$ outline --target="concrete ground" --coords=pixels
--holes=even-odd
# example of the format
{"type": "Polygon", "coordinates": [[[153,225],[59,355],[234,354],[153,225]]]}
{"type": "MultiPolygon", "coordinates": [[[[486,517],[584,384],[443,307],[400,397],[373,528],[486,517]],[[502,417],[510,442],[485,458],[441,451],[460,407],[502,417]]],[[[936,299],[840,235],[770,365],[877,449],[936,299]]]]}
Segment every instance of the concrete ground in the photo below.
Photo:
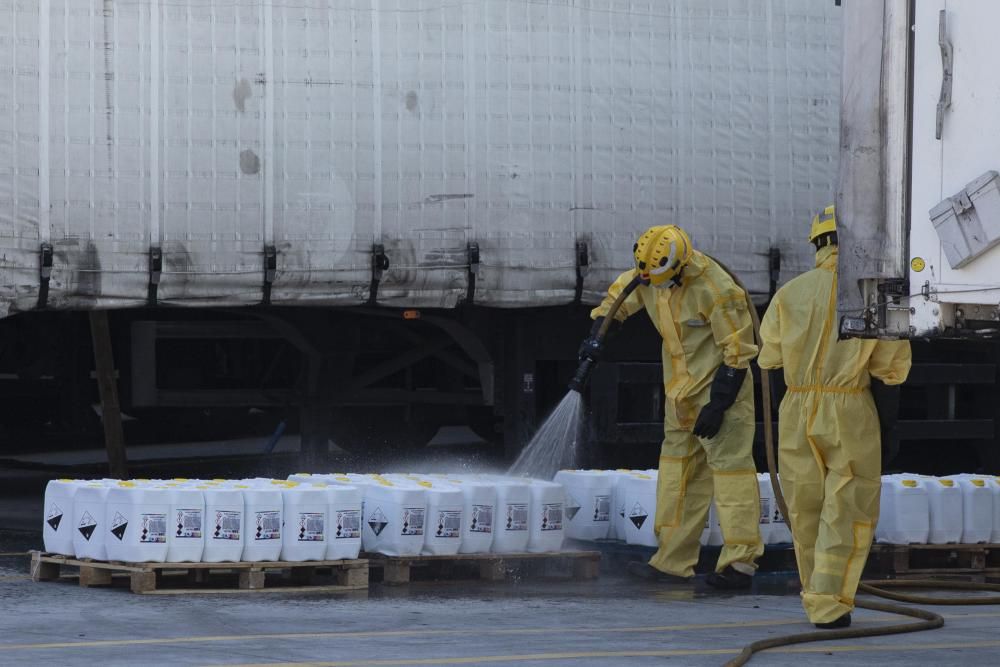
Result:
{"type": "MultiPolygon", "coordinates": [[[[743,644],[764,637],[813,630],[804,621],[792,579],[784,575],[761,575],[753,594],[711,595],[700,581],[693,588],[636,583],[610,571],[593,583],[525,580],[502,583],[418,583],[403,587],[374,586],[372,590],[347,596],[274,594],[193,596],[138,596],[121,589],[82,589],[71,583],[31,583],[25,558],[5,555],[0,556],[0,665],[304,665],[583,665],[719,665],[732,657],[743,644]]],[[[769,652],[751,662],[757,665],[949,664],[960,660],[978,665],[996,664],[1000,655],[1000,608],[946,607],[947,628],[920,634],[798,646],[769,652]]],[[[0,532],[0,550],[6,554],[37,546],[37,533],[0,532]]],[[[860,611],[855,613],[857,625],[876,627],[890,620],[882,614],[860,611]]]]}

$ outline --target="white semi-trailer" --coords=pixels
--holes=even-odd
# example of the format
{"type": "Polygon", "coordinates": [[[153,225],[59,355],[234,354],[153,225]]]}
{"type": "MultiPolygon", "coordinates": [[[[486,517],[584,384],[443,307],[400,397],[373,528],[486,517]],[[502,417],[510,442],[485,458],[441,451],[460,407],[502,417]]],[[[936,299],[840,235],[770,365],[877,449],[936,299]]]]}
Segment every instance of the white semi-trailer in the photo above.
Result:
{"type": "MultiPolygon", "coordinates": [[[[966,55],[964,34],[989,32],[990,2],[948,3],[955,75],[941,142],[932,137],[938,90],[938,2],[799,0],[323,0],[287,3],[276,0],[30,0],[0,5],[0,315],[0,390],[10,406],[0,423],[12,441],[25,442],[35,424],[71,438],[96,427],[87,312],[109,309],[129,441],[231,434],[246,424],[270,432],[279,421],[299,422],[307,451],[323,452],[329,436],[344,447],[423,443],[441,425],[463,423],[516,449],[538,416],[563,390],[590,307],[619,272],[630,266],[633,239],[650,224],[678,223],[690,231],[697,245],[736,269],[762,307],[779,284],[813,266],[805,235],[812,212],[837,199],[852,263],[842,266],[845,326],[860,335],[923,335],[978,318],[945,303],[987,304],[992,249],[956,269],[942,267],[941,250],[910,250],[939,237],[924,212],[989,169],[998,134],[990,118],[998,98],[988,50],[966,55]],[[925,258],[926,269],[909,273],[911,255],[925,258]],[[974,285],[976,298],[943,293],[974,285]]],[[[649,327],[632,323],[591,387],[599,441],[657,442],[661,407],[657,342],[649,327]]],[[[936,403],[964,406],[961,391],[934,385],[936,403]]],[[[953,358],[928,347],[936,379],[953,358]]],[[[970,437],[992,438],[992,421],[978,420],[970,437]]],[[[954,409],[941,431],[955,432],[954,409]]]]}

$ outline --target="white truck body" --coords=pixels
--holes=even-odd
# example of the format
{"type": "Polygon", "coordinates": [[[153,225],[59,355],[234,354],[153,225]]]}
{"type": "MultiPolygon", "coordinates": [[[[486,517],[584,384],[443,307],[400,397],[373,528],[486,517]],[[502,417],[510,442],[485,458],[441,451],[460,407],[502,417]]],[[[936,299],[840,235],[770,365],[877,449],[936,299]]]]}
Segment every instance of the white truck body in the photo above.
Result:
{"type": "MultiPolygon", "coordinates": [[[[810,215],[832,199],[837,174],[841,11],[829,0],[606,0],[580,1],[311,0],[307,2],[182,0],[117,3],[94,0],[31,0],[0,5],[0,315],[46,308],[90,309],[140,306],[149,302],[151,281],[159,305],[230,306],[260,303],[269,282],[271,303],[286,305],[353,305],[372,301],[373,247],[383,245],[389,262],[373,301],[390,306],[451,307],[468,298],[486,306],[525,307],[597,301],[616,274],[630,266],[633,239],[651,224],[678,223],[689,229],[697,245],[735,268],[754,293],[766,294],[773,279],[772,248],[781,251],[781,283],[813,265],[804,237],[810,215]],[[265,248],[276,249],[274,272],[268,270],[265,248]],[[162,270],[156,274],[151,249],[162,251],[162,270]],[[587,262],[580,262],[577,243],[587,244],[587,262]],[[51,247],[51,269],[43,267],[45,246],[51,247]],[[478,246],[479,262],[470,261],[470,243],[478,246]]],[[[969,111],[969,132],[988,112],[969,111]]]]}
{"type": "MultiPolygon", "coordinates": [[[[872,114],[882,118],[882,132],[871,131],[872,160],[850,149],[842,154],[838,209],[845,231],[842,236],[840,310],[850,321],[843,330],[862,334],[915,337],[994,335],[1000,315],[1000,248],[993,244],[1000,240],[1000,194],[989,174],[1000,170],[1000,43],[993,28],[1000,22],[1000,3],[984,0],[919,0],[909,3],[845,1],[845,36],[852,25],[866,23],[881,31],[879,51],[851,61],[849,43],[845,48],[845,87],[881,89],[872,114]],[[876,183],[883,200],[859,195],[858,182],[876,183]],[[881,58],[882,71],[873,68],[876,56],[881,58]],[[970,192],[967,186],[983,176],[970,192]]],[[[857,136],[864,123],[861,105],[844,90],[844,137],[857,136]]]]}

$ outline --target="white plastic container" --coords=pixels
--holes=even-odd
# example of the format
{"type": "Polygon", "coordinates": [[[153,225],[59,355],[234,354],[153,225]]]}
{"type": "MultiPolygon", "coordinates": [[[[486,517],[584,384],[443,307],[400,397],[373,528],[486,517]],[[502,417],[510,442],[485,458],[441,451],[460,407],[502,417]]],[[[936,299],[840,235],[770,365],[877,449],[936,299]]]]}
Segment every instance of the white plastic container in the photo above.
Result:
{"type": "Polygon", "coordinates": [[[397,484],[384,479],[367,482],[362,490],[364,501],[362,528],[363,550],[393,556],[405,556],[420,555],[424,546],[427,503],[426,490],[415,484],[397,484]]]}
{"type": "Polygon", "coordinates": [[[283,499],[281,491],[273,486],[268,479],[267,486],[256,484],[235,484],[231,487],[242,491],[244,500],[245,530],[241,560],[253,562],[262,561],[278,561],[282,549],[283,517],[283,499]]]}
{"type": "Polygon", "coordinates": [[[612,507],[611,518],[609,528],[608,539],[621,540],[625,539],[625,525],[624,497],[620,489],[620,483],[623,478],[635,474],[632,470],[619,469],[609,472],[612,484],[612,498],[611,503],[612,507]]]}
{"type": "Polygon", "coordinates": [[[464,495],[461,489],[452,484],[440,480],[422,479],[417,477],[414,482],[426,489],[427,506],[426,523],[426,533],[422,549],[423,555],[456,555],[459,551],[462,536],[464,495]]]}
{"type": "Polygon", "coordinates": [[[326,560],[354,559],[358,557],[361,547],[361,530],[362,492],[357,486],[334,482],[326,487],[329,523],[326,556],[326,560]]]}
{"type": "Polygon", "coordinates": [[[169,487],[170,505],[170,512],[168,516],[167,547],[167,562],[200,562],[203,553],[205,542],[205,509],[203,493],[199,488],[188,485],[188,480],[178,480],[181,485],[169,487]]]}
{"type": "Polygon", "coordinates": [[[925,481],[918,476],[902,474],[882,476],[880,502],[880,514],[875,537],[878,542],[893,544],[926,544],[929,538],[930,528],[930,506],[925,481]]]}
{"type": "Polygon", "coordinates": [[[715,502],[713,500],[710,504],[708,519],[708,527],[707,546],[723,546],[724,540],[722,531],[715,502]]]}
{"type": "Polygon", "coordinates": [[[495,485],[497,496],[497,516],[494,539],[491,548],[492,552],[505,554],[522,553],[527,551],[530,538],[529,524],[532,513],[532,496],[531,485],[526,481],[510,478],[496,480],[495,485]]]}
{"type": "Polygon", "coordinates": [[[961,488],[963,500],[963,520],[961,542],[965,544],[985,543],[990,541],[993,528],[993,494],[983,478],[972,475],[965,474],[950,476],[946,479],[952,479],[961,488]]]}
{"type": "Polygon", "coordinates": [[[300,484],[292,481],[275,484],[281,491],[283,503],[283,536],[280,557],[282,561],[295,562],[322,560],[326,557],[327,545],[327,531],[329,507],[326,485],[300,484]]]}
{"type": "MultiPolygon", "coordinates": [[[[793,542],[791,531],[786,520],[777,503],[776,497],[768,477],[767,483],[770,490],[772,501],[770,505],[770,513],[771,523],[770,534],[771,544],[789,544],[793,542]]],[[[780,475],[778,481],[780,485],[780,475]]]]}
{"type": "Polygon", "coordinates": [[[243,552],[245,535],[245,513],[243,491],[237,488],[230,488],[220,485],[206,485],[202,487],[205,506],[205,530],[204,551],[202,557],[202,562],[232,562],[240,560],[243,552]]]}
{"type": "Polygon", "coordinates": [[[108,489],[105,516],[107,559],[131,562],[163,562],[167,559],[168,546],[167,541],[170,528],[171,489],[147,484],[137,484],[133,482],[120,482],[108,489]]]}
{"type": "Polygon", "coordinates": [[[467,478],[463,480],[454,480],[450,482],[463,492],[463,515],[462,534],[459,553],[490,553],[494,537],[495,519],[497,515],[497,495],[495,483],[489,481],[467,478]]]}
{"type": "Polygon", "coordinates": [[[930,528],[929,529],[928,544],[944,544],[961,542],[963,528],[963,496],[961,488],[951,479],[931,477],[924,477],[924,482],[928,495],[930,528]]]}
{"type": "Polygon", "coordinates": [[[593,541],[607,538],[610,531],[613,483],[609,472],[597,470],[562,470],[556,473],[553,481],[563,485],[566,495],[566,534],[569,538],[587,541],[593,541]]]}
{"type": "Polygon", "coordinates": [[[527,549],[528,553],[541,553],[560,552],[565,536],[564,513],[565,494],[562,486],[553,482],[530,480],[531,500],[531,518],[529,528],[529,540],[527,549]]]}
{"type": "Polygon", "coordinates": [[[72,545],[76,558],[84,559],[107,560],[106,541],[109,536],[105,518],[109,485],[103,481],[82,483],[74,492],[72,514],[67,520],[72,528],[72,545]]]}
{"type": "Polygon", "coordinates": [[[644,473],[640,473],[626,478],[620,482],[624,491],[625,517],[625,539],[627,543],[655,547],[658,543],[654,528],[656,508],[656,496],[657,480],[655,476],[644,473]]]}
{"type": "Polygon", "coordinates": [[[771,482],[768,473],[757,474],[760,503],[759,526],[762,541],[765,545],[773,543],[772,516],[772,507],[775,507],[771,482]]]}
{"type": "Polygon", "coordinates": [[[74,531],[73,518],[73,499],[80,482],[68,479],[58,479],[49,481],[46,486],[43,503],[43,543],[45,552],[70,556],[74,556],[73,535],[74,531]]]}

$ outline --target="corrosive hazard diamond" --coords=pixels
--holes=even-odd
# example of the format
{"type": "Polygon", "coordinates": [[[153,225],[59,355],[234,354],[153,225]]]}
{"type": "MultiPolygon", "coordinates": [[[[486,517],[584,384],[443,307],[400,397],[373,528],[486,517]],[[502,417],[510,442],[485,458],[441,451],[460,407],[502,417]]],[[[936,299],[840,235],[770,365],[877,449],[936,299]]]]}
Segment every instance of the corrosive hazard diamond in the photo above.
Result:
{"type": "Polygon", "coordinates": [[[637,501],[629,515],[630,521],[635,525],[636,529],[640,529],[648,517],[648,513],[637,501]]]}
{"type": "MultiPolygon", "coordinates": [[[[369,526],[376,536],[379,536],[388,524],[386,517],[380,508],[376,508],[369,517],[368,524],[369,526]]],[[[407,523],[404,523],[403,530],[405,531],[407,527],[407,523]]]]}

